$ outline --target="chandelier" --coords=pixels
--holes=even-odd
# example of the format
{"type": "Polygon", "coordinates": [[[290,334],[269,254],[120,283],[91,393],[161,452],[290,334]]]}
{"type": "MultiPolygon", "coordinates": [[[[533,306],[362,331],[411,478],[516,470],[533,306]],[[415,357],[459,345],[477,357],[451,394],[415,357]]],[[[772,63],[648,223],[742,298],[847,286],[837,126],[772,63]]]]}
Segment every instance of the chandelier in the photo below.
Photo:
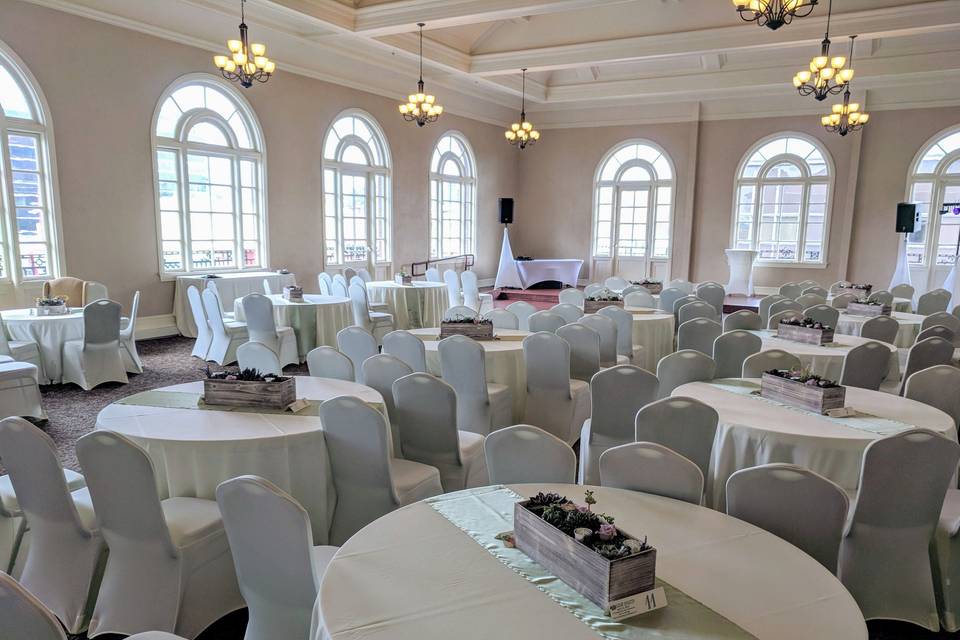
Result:
{"type": "Polygon", "coordinates": [[[795,17],[804,17],[810,14],[820,0],[732,0],[739,14],[744,21],[755,22],[760,26],[765,26],[773,30],[779,29],[783,25],[791,23],[795,17]]]}
{"type": "Polygon", "coordinates": [[[220,69],[223,77],[231,81],[238,81],[243,87],[248,88],[252,86],[254,81],[264,83],[269,80],[276,68],[276,63],[265,56],[266,46],[259,43],[249,44],[248,30],[245,20],[244,6],[247,0],[241,0],[241,22],[239,26],[240,34],[240,40],[227,40],[227,46],[231,55],[227,56],[221,55],[214,56],[215,65],[220,69]]]}
{"type": "Polygon", "coordinates": [[[809,65],[809,69],[798,72],[793,79],[793,83],[801,96],[808,96],[812,95],[819,101],[826,99],[828,95],[840,93],[844,87],[854,77],[854,70],[847,66],[848,59],[843,56],[830,57],[829,53],[831,42],[829,38],[830,19],[832,12],[832,0],[831,0],[828,11],[827,30],[822,45],[820,55],[813,58],[809,65]]]}
{"type": "Polygon", "coordinates": [[[420,44],[419,49],[419,58],[420,72],[417,93],[408,95],[408,103],[399,105],[399,110],[405,120],[409,122],[416,122],[418,127],[422,127],[429,123],[435,122],[443,112],[443,107],[436,103],[436,96],[424,94],[423,67],[423,28],[426,23],[418,23],[420,44]]]}
{"type": "MultiPolygon", "coordinates": [[[[846,136],[850,132],[859,131],[869,120],[869,114],[860,112],[860,103],[851,103],[850,82],[848,81],[845,86],[842,104],[836,104],[832,106],[832,113],[821,118],[821,123],[827,131],[838,133],[842,136],[846,136]]],[[[853,54],[853,43],[856,36],[850,36],[851,43],[849,58],[852,64],[853,54]]]]}
{"type": "Polygon", "coordinates": [[[512,124],[510,128],[505,132],[505,136],[509,143],[517,147],[521,150],[533,145],[539,140],[540,136],[539,131],[535,130],[532,124],[526,120],[525,107],[525,74],[528,68],[522,68],[522,101],[521,106],[520,121],[512,124]]]}

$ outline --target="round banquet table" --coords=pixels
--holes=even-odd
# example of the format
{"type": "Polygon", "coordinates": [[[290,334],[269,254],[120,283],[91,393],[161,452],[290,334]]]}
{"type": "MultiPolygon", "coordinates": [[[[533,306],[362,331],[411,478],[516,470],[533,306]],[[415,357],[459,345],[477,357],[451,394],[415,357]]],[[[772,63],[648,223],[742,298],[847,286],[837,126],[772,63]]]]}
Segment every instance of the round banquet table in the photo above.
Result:
{"type": "MultiPolygon", "coordinates": [[[[350,298],[312,294],[304,294],[304,302],[292,302],[285,299],[281,293],[268,296],[273,304],[275,320],[278,326],[289,326],[293,328],[296,336],[299,361],[304,362],[308,352],[319,346],[337,346],[337,334],[341,329],[354,324],[350,298]]],[[[242,297],[234,300],[234,311],[237,321],[243,321],[245,317],[242,305],[242,297]]]]}
{"type": "MultiPolygon", "coordinates": [[[[773,330],[750,331],[762,339],[761,351],[777,349],[793,354],[799,358],[803,367],[813,373],[830,380],[839,381],[846,356],[852,349],[874,340],[848,335],[835,334],[833,343],[822,345],[809,344],[778,338],[773,330]]],[[[897,346],[880,342],[890,349],[890,362],[886,377],[886,381],[898,381],[900,376],[900,368],[897,346]]]]}
{"type": "Polygon", "coordinates": [[[886,418],[882,429],[859,428],[843,418],[832,418],[751,395],[735,392],[721,385],[730,385],[744,391],[759,389],[759,380],[727,379],[684,384],[674,390],[672,395],[695,398],[713,407],[719,413],[719,424],[715,439],[706,490],[707,503],[717,509],[724,510],[726,480],[740,469],[771,463],[793,463],[810,469],[832,480],[849,492],[855,491],[858,485],[862,453],[869,443],[882,437],[914,428],[930,429],[952,440],[957,438],[956,428],[950,416],[936,408],[891,394],[852,387],[846,387],[846,405],[862,413],[865,420],[886,418]]]}
{"type": "MultiPolygon", "coordinates": [[[[526,396],[526,374],[522,343],[524,337],[531,334],[526,331],[502,329],[495,329],[495,335],[503,339],[488,341],[477,341],[485,351],[485,370],[487,382],[502,384],[509,387],[512,395],[514,424],[518,424],[523,420],[526,396]]],[[[427,366],[432,374],[440,376],[441,372],[438,347],[439,341],[439,328],[414,329],[410,332],[424,340],[427,366]]]]}
{"type": "MultiPolygon", "coordinates": [[[[546,580],[540,588],[506,565],[437,510],[437,499],[415,503],[378,519],[348,540],[335,555],[325,572],[315,608],[312,640],[404,640],[559,638],[566,640],[594,640],[605,637],[711,640],[755,637],[759,640],[866,640],[867,629],[857,604],[839,581],[815,560],[783,540],[752,525],[707,508],[639,492],[596,487],[597,508],[616,517],[617,526],[634,535],[645,536],[657,550],[656,576],[699,603],[677,596],[665,608],[625,621],[636,635],[613,635],[624,628],[602,616],[598,621],[612,635],[602,635],[589,625],[589,610],[582,621],[548,594],[556,579],[546,580]],[[317,624],[322,615],[325,631],[317,624]]],[[[582,503],[582,485],[510,485],[522,497],[552,490],[582,503]]],[[[446,500],[484,499],[492,487],[441,496],[446,500]]],[[[489,516],[506,531],[512,527],[511,508],[489,516]]]]}
{"type": "MultiPolygon", "coordinates": [[[[913,300],[909,298],[894,297],[893,301],[892,310],[895,312],[912,313],[913,309],[913,300]]],[[[827,304],[831,304],[834,297],[835,296],[831,295],[827,297],[827,304]]]]}
{"type": "Polygon", "coordinates": [[[96,428],[124,434],[145,449],[153,462],[160,497],[195,497],[214,499],[217,484],[239,475],[254,474],[266,478],[297,499],[310,515],[316,544],[326,544],[336,498],[322,427],[316,409],[319,403],[337,396],[351,395],[382,408],[384,398],[373,389],[356,383],[332,379],[297,376],[297,397],[312,400],[311,405],[297,414],[252,408],[216,407],[197,408],[197,400],[203,391],[203,382],[194,382],[166,387],[128,397],[106,407],[98,414],[96,428]]]}
{"type": "MultiPolygon", "coordinates": [[[[894,312],[890,315],[898,321],[900,326],[895,341],[895,346],[899,348],[908,348],[913,345],[919,332],[925,316],[910,313],[894,312]]],[[[855,336],[860,336],[863,324],[870,319],[869,317],[851,314],[841,310],[836,329],[836,333],[855,336]]]]}
{"type": "Polygon", "coordinates": [[[412,329],[438,327],[448,306],[447,286],[443,283],[424,281],[415,281],[409,285],[401,285],[393,281],[373,281],[366,284],[370,301],[374,303],[385,303],[393,316],[397,329],[412,329]]]}
{"type": "Polygon", "coordinates": [[[655,372],[659,360],[673,352],[674,342],[675,318],[673,314],[662,312],[658,310],[636,307],[623,307],[633,314],[633,330],[632,335],[633,345],[644,346],[644,363],[640,366],[651,372],[655,372]]]}

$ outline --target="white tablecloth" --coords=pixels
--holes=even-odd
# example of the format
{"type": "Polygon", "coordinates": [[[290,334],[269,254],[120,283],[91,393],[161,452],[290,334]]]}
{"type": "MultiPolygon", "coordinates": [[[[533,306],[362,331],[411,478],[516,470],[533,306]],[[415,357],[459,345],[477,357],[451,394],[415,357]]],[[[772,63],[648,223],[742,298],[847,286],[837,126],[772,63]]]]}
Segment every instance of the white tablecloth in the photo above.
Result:
{"type": "MultiPolygon", "coordinates": [[[[515,640],[519,639],[598,640],[599,634],[500,561],[426,503],[420,502],[394,512],[372,523],[345,543],[326,570],[318,599],[328,634],[316,633],[311,640],[411,640],[515,640]]],[[[783,540],[753,526],[710,509],[642,493],[596,487],[597,508],[616,517],[616,525],[635,535],[646,535],[657,551],[657,576],[762,640],[866,640],[868,631],[856,603],[839,581],[816,561],[783,540]]],[[[553,490],[582,503],[584,488],[572,485],[518,485],[510,487],[524,497],[553,490]]],[[[651,638],[668,637],[656,628],[657,612],[651,615],[651,638]]]]}
{"type": "MultiPolygon", "coordinates": [[[[893,312],[892,317],[898,321],[900,325],[895,344],[899,348],[909,348],[915,341],[925,316],[909,313],[893,312]]],[[[864,316],[854,315],[841,311],[836,329],[837,333],[855,336],[859,336],[864,323],[871,318],[864,316]]]]}
{"type": "MultiPolygon", "coordinates": [[[[913,301],[909,298],[905,298],[895,297],[893,300],[892,310],[896,312],[908,313],[912,313],[913,309],[913,301]]],[[[834,297],[835,296],[831,295],[827,297],[827,304],[831,304],[834,297]]]]}
{"type": "MultiPolygon", "coordinates": [[[[161,499],[169,497],[195,497],[214,499],[217,484],[242,474],[255,474],[266,478],[297,499],[310,514],[315,544],[326,544],[336,498],[320,418],[310,415],[236,412],[120,404],[112,404],[101,411],[97,419],[97,428],[117,432],[129,437],[147,450],[153,462],[161,499]]],[[[354,395],[368,402],[383,404],[382,396],[373,389],[355,383],[323,378],[296,377],[298,398],[322,401],[341,395],[354,395]]],[[[203,382],[194,382],[163,388],[158,391],[203,393],[203,382]]]]}
{"type": "MultiPolygon", "coordinates": [[[[509,386],[512,395],[514,424],[522,422],[524,413],[526,396],[526,374],[522,343],[522,337],[529,336],[529,332],[516,330],[496,329],[494,334],[513,338],[504,340],[478,341],[485,351],[486,381],[509,386]]],[[[424,338],[427,364],[429,371],[438,377],[441,373],[438,346],[439,328],[411,330],[414,334],[424,338]]]]}
{"type": "Polygon", "coordinates": [[[577,286],[580,271],[584,260],[576,259],[536,259],[534,260],[518,260],[516,263],[524,289],[541,282],[550,281],[558,281],[573,288],[577,286]]]}
{"type": "MultiPolygon", "coordinates": [[[[236,299],[253,292],[263,293],[263,280],[267,279],[275,293],[282,292],[283,287],[296,284],[295,274],[281,274],[271,271],[220,274],[214,281],[221,298],[224,309],[229,310],[236,299]]],[[[188,337],[196,337],[197,332],[186,293],[189,286],[196,286],[201,293],[206,287],[209,280],[202,277],[203,274],[177,276],[176,281],[174,310],[177,326],[181,334],[188,337]]]]}
{"type": "MultiPolygon", "coordinates": [[[[672,395],[695,398],[713,407],[719,414],[719,425],[713,449],[710,472],[707,482],[707,502],[716,509],[723,509],[726,480],[737,470],[770,463],[794,463],[810,469],[832,480],[848,491],[857,489],[863,449],[880,435],[846,426],[839,421],[800,410],[777,405],[760,398],[733,393],[704,383],[690,383],[676,388],[672,395]]],[[[846,388],[846,405],[864,413],[935,431],[955,441],[957,436],[953,421],[946,413],[927,405],[890,394],[851,387],[846,388]]]]}
{"type": "MultiPolygon", "coordinates": [[[[284,299],[282,293],[269,296],[273,304],[275,320],[278,326],[289,326],[293,328],[296,335],[300,362],[304,362],[309,351],[319,346],[337,346],[336,334],[342,329],[354,324],[351,302],[348,298],[310,294],[304,294],[304,302],[291,302],[284,299]]],[[[246,320],[242,305],[242,297],[234,301],[233,308],[236,318],[241,321],[246,320]]]]}
{"type": "Polygon", "coordinates": [[[655,310],[652,314],[647,309],[624,307],[633,314],[633,330],[632,337],[634,345],[643,346],[645,351],[645,362],[639,365],[651,372],[655,372],[659,360],[673,352],[674,348],[674,341],[675,319],[673,313],[663,313],[655,310]]]}
{"type": "Polygon", "coordinates": [[[416,281],[411,285],[400,285],[393,281],[375,281],[367,283],[367,291],[371,302],[387,304],[392,315],[397,329],[414,329],[428,327],[438,327],[448,306],[447,286],[443,283],[423,281],[416,281]]]}
{"type": "MultiPolygon", "coordinates": [[[[839,381],[846,356],[852,349],[873,340],[849,335],[834,334],[834,343],[821,346],[777,338],[776,331],[775,330],[750,331],[762,338],[761,351],[777,349],[793,354],[799,358],[803,367],[816,375],[835,381],[839,381]]],[[[890,351],[890,366],[885,380],[899,381],[900,371],[897,347],[893,345],[887,345],[890,351]]]]}

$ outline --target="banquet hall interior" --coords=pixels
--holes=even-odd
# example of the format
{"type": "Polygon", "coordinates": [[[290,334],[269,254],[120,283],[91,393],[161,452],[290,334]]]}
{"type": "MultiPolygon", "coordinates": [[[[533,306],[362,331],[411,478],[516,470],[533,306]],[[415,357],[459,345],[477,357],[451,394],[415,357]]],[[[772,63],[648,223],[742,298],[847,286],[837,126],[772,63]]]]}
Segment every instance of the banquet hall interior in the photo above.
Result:
{"type": "Polygon", "coordinates": [[[0,0],[0,640],[479,640],[539,637],[554,640],[960,640],[960,0],[0,0]]]}

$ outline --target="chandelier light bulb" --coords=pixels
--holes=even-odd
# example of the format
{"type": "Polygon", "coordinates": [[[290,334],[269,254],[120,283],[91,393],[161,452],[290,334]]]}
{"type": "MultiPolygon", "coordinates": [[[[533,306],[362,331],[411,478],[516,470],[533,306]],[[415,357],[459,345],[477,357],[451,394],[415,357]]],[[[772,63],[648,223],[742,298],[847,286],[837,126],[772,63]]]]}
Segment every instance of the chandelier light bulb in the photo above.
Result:
{"type": "Polygon", "coordinates": [[[733,0],[734,5],[742,20],[749,22],[755,22],[760,26],[766,26],[772,30],[776,30],[785,25],[791,23],[794,18],[808,16],[820,0],[733,0]]]}
{"type": "Polygon", "coordinates": [[[251,44],[250,50],[254,57],[264,56],[266,50],[266,46],[262,44],[258,43],[251,44]]]}
{"type": "Polygon", "coordinates": [[[262,83],[266,82],[276,70],[276,64],[265,55],[266,45],[259,43],[249,44],[248,28],[245,22],[245,13],[244,9],[246,0],[241,0],[241,22],[239,26],[240,34],[240,39],[229,39],[226,46],[231,56],[218,55],[214,57],[214,64],[220,70],[223,77],[229,80],[238,82],[241,86],[248,88],[253,85],[254,81],[262,83]]]}

